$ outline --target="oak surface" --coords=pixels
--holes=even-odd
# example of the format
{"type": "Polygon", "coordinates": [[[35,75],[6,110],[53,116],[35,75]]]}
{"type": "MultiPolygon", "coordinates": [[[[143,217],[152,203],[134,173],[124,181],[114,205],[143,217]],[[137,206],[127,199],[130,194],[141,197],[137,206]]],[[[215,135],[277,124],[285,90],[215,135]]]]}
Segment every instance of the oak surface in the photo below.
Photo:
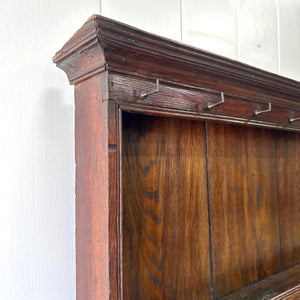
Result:
{"type": "Polygon", "coordinates": [[[220,297],[273,274],[280,270],[280,247],[277,192],[275,142],[274,133],[268,130],[217,124],[208,124],[208,159],[210,186],[212,246],[214,285],[215,296],[220,297]]]}
{"type": "Polygon", "coordinates": [[[124,114],[123,129],[123,261],[124,299],[210,299],[210,281],[209,242],[205,145],[205,129],[203,123],[193,121],[128,114],[124,114]]]}
{"type": "Polygon", "coordinates": [[[296,134],[283,132],[277,132],[277,162],[278,184],[279,203],[280,213],[281,247],[282,259],[283,267],[288,267],[300,262],[300,134],[296,134]]]}
{"type": "Polygon", "coordinates": [[[76,124],[75,132],[76,154],[76,294],[77,300],[96,299],[108,299],[110,290],[109,261],[110,255],[108,246],[109,236],[109,220],[108,216],[109,208],[109,191],[108,186],[109,182],[108,173],[108,157],[101,154],[108,152],[108,134],[107,127],[103,125],[107,122],[107,103],[99,101],[105,93],[105,89],[102,89],[101,82],[104,78],[102,73],[76,86],[75,92],[76,102],[75,120],[76,124]]]}
{"type": "Polygon", "coordinates": [[[295,300],[300,298],[300,265],[296,265],[298,266],[293,267],[254,284],[250,286],[244,288],[230,295],[218,299],[221,300],[247,300],[251,299],[256,300],[268,300],[266,299],[275,300],[291,300],[295,300]]]}

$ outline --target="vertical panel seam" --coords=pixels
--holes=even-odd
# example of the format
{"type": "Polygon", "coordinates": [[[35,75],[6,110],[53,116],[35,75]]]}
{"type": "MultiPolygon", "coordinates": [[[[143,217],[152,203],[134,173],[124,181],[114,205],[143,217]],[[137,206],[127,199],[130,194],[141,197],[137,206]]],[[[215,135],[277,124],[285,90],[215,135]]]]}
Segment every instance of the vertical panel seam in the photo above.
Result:
{"type": "Polygon", "coordinates": [[[274,142],[275,146],[275,168],[276,186],[277,204],[278,223],[279,235],[279,246],[280,264],[280,268],[282,271],[283,267],[282,246],[281,235],[281,231],[280,210],[280,206],[279,187],[278,168],[278,162],[277,147],[278,143],[277,142],[277,133],[276,133],[274,138],[275,138],[274,142]]]}
{"type": "Polygon", "coordinates": [[[119,249],[118,253],[119,255],[118,262],[119,260],[118,271],[119,274],[118,279],[118,290],[119,292],[118,299],[122,300],[123,298],[123,274],[122,255],[123,239],[122,222],[123,224],[122,217],[123,210],[122,207],[123,204],[122,199],[122,112],[118,105],[116,105],[116,110],[117,120],[116,120],[118,128],[117,133],[118,148],[117,155],[117,163],[119,167],[119,169],[117,173],[117,186],[116,186],[118,194],[117,195],[117,199],[119,200],[118,209],[119,229],[118,227],[119,233],[119,249]]]}
{"type": "Polygon", "coordinates": [[[207,195],[208,211],[209,231],[209,237],[210,257],[210,264],[211,284],[211,289],[212,299],[215,299],[214,292],[213,263],[212,243],[212,237],[211,218],[211,206],[210,187],[210,183],[209,168],[209,164],[208,145],[208,125],[206,120],[205,125],[205,135],[206,155],[206,165],[207,185],[207,195]]]}

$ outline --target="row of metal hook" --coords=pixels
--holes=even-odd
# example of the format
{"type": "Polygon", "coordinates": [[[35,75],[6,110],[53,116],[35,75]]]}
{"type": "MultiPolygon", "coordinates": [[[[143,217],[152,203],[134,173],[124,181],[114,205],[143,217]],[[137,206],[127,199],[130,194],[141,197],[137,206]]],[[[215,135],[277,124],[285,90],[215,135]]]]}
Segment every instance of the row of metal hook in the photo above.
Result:
{"type": "MultiPolygon", "coordinates": [[[[156,79],[156,89],[152,91],[143,93],[140,94],[141,99],[145,99],[148,96],[155,93],[159,92],[159,79],[156,79]]],[[[221,92],[221,99],[219,102],[213,103],[208,103],[207,108],[207,109],[211,109],[225,102],[224,92],[221,92]]],[[[272,110],[272,105],[270,101],[268,109],[264,110],[255,110],[254,113],[255,116],[269,112],[273,111],[272,110]]],[[[290,123],[300,120],[300,117],[296,118],[291,118],[290,116],[289,121],[290,123]]]]}

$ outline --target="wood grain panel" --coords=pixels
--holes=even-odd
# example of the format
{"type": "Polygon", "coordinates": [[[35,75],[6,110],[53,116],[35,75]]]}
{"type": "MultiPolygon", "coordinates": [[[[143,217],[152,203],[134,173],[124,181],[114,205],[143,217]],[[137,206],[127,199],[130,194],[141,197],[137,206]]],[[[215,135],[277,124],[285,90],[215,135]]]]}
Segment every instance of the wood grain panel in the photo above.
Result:
{"type": "Polygon", "coordinates": [[[262,299],[266,300],[268,299],[277,300],[290,299],[288,300],[296,299],[300,299],[300,265],[298,265],[276,274],[258,282],[248,287],[242,289],[234,293],[218,299],[227,300],[237,300],[262,299]]]}
{"type": "Polygon", "coordinates": [[[208,217],[205,145],[205,129],[203,123],[193,121],[128,114],[123,115],[123,249],[124,299],[210,299],[211,295],[210,288],[211,284],[210,271],[208,217]]]}
{"type": "Polygon", "coordinates": [[[293,265],[300,262],[300,134],[296,134],[283,132],[277,132],[277,150],[278,184],[280,215],[281,244],[282,260],[283,266],[286,267],[293,265]]]}
{"type": "Polygon", "coordinates": [[[236,124],[242,124],[267,128],[278,128],[286,130],[296,130],[300,131],[300,122],[296,122],[290,123],[288,118],[300,115],[300,111],[295,110],[291,115],[291,109],[278,106],[272,104],[272,111],[265,114],[254,115],[255,110],[266,110],[269,104],[264,104],[254,99],[245,98],[230,94],[224,93],[225,102],[221,105],[216,106],[212,109],[207,108],[208,104],[217,103],[221,100],[221,92],[184,86],[177,83],[164,82],[162,79],[159,83],[159,92],[150,95],[145,99],[141,99],[140,94],[155,90],[156,87],[155,80],[145,80],[145,78],[134,76],[127,76],[115,74],[109,74],[109,89],[110,99],[114,99],[118,103],[122,109],[134,112],[139,112],[144,113],[146,109],[149,112],[164,115],[183,116],[196,119],[213,120],[236,124]]]}
{"type": "Polygon", "coordinates": [[[211,208],[211,214],[214,284],[215,296],[219,297],[257,281],[280,270],[280,254],[276,170],[275,144],[274,133],[268,130],[216,124],[208,124],[208,150],[211,208]]]}
{"type": "Polygon", "coordinates": [[[76,288],[77,300],[96,299],[109,299],[110,286],[109,267],[109,196],[109,179],[108,172],[109,168],[108,151],[108,132],[106,124],[108,116],[107,102],[101,102],[108,91],[102,88],[101,83],[105,78],[105,74],[101,73],[75,86],[75,96],[76,107],[75,116],[76,124],[75,131],[76,153],[76,280],[77,284],[76,288]]]}

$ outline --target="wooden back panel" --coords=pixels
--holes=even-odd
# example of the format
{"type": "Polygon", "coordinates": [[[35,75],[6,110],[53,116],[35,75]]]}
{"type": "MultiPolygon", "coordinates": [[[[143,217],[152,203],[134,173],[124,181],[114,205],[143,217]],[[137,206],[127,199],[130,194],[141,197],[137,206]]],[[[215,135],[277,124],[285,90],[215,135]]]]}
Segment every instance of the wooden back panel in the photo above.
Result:
{"type": "Polygon", "coordinates": [[[300,134],[283,132],[277,132],[277,138],[276,142],[277,148],[277,156],[278,188],[279,198],[280,218],[281,240],[282,263],[284,268],[294,265],[300,262],[300,134]]]}
{"type": "Polygon", "coordinates": [[[300,262],[299,253],[299,148],[299,135],[294,133],[285,133],[264,129],[209,123],[180,119],[130,114],[125,113],[123,120],[123,276],[124,299],[204,299],[219,298],[259,281],[300,262]]]}
{"type": "Polygon", "coordinates": [[[210,185],[212,240],[215,296],[218,297],[241,288],[281,270],[280,261],[280,244],[276,171],[276,157],[274,132],[270,130],[218,124],[208,124],[208,158],[210,185]]]}
{"type": "Polygon", "coordinates": [[[123,249],[124,299],[211,299],[211,287],[210,267],[206,169],[205,132],[204,123],[170,118],[159,118],[124,114],[123,141],[123,249]]]}

